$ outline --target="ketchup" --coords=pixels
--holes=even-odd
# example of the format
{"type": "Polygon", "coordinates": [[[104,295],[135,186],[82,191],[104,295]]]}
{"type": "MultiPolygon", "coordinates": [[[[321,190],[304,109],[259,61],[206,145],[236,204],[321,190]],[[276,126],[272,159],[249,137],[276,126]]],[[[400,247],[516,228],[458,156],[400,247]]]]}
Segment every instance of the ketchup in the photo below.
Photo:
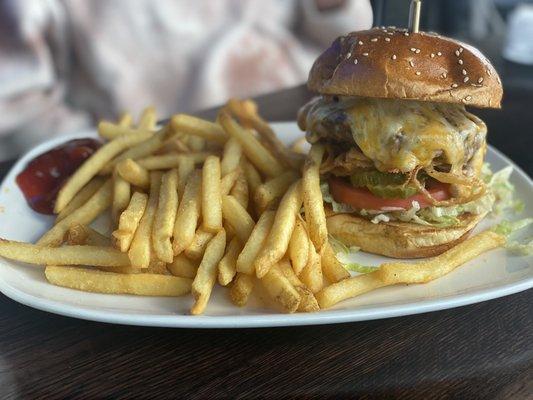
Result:
{"type": "Polygon", "coordinates": [[[17,184],[23,193],[29,206],[38,213],[52,215],[56,197],[63,183],[76,171],[78,167],[98,149],[102,144],[97,140],[88,138],[86,139],[77,139],[66,142],[38,156],[27,164],[24,170],[17,176],[16,180],[17,184]]]}

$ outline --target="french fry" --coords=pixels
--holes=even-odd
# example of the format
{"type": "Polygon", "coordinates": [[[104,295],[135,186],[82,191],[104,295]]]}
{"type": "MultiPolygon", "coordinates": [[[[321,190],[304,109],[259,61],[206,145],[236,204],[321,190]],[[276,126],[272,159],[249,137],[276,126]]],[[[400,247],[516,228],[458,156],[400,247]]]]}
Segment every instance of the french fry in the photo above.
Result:
{"type": "Polygon", "coordinates": [[[189,177],[194,170],[195,166],[194,160],[190,158],[183,158],[178,161],[178,191],[179,199],[182,199],[185,187],[189,177]]]}
{"type": "Polygon", "coordinates": [[[104,246],[110,246],[111,242],[110,238],[103,235],[93,229],[89,227],[84,225],[77,224],[70,227],[66,233],[65,242],[69,245],[75,245],[104,246]]]}
{"type": "Polygon", "coordinates": [[[243,173],[240,173],[237,178],[236,182],[230,192],[230,195],[235,198],[244,209],[248,208],[249,197],[249,193],[248,184],[245,177],[243,173]]]}
{"type": "Polygon", "coordinates": [[[326,287],[316,294],[316,297],[321,309],[329,308],[341,301],[363,294],[387,285],[378,278],[377,271],[375,272],[360,275],[347,279],[345,279],[326,287]]]}
{"type": "Polygon", "coordinates": [[[283,173],[283,167],[273,155],[252,135],[251,135],[226,113],[220,113],[220,123],[229,136],[233,137],[238,140],[242,147],[244,153],[250,162],[254,164],[261,172],[270,177],[275,177],[283,173]]]}
{"type": "Polygon", "coordinates": [[[137,132],[137,133],[119,137],[104,145],[82,164],[80,168],[73,174],[59,192],[55,205],[55,212],[58,213],[62,211],[73,198],[100,170],[107,163],[118,154],[128,148],[149,138],[152,134],[144,132],[137,132]]]}
{"type": "Polygon", "coordinates": [[[291,262],[292,267],[296,275],[300,275],[301,272],[307,264],[309,256],[309,241],[307,233],[302,221],[298,218],[296,221],[295,227],[290,239],[288,252],[289,258],[291,262]]]}
{"type": "Polygon", "coordinates": [[[235,184],[237,180],[241,174],[241,170],[237,169],[229,173],[224,176],[221,180],[221,196],[228,195],[235,184]]]}
{"type": "Polygon", "coordinates": [[[325,150],[322,145],[313,144],[303,169],[302,183],[303,199],[306,219],[309,232],[309,236],[319,254],[322,248],[327,241],[328,232],[326,225],[326,219],[322,195],[320,187],[320,178],[319,173],[321,161],[325,150]]]}
{"type": "Polygon", "coordinates": [[[262,184],[262,180],[259,173],[252,164],[245,159],[241,157],[241,163],[246,179],[248,183],[250,193],[255,193],[256,189],[262,184]]]}
{"type": "Polygon", "coordinates": [[[127,255],[111,247],[91,246],[81,245],[57,247],[45,247],[32,244],[0,239],[0,256],[16,261],[40,265],[84,265],[99,266],[118,267],[131,265],[127,255]]]}
{"type": "Polygon", "coordinates": [[[190,153],[191,151],[190,147],[186,144],[183,136],[176,134],[167,139],[164,140],[159,149],[156,150],[154,154],[159,155],[170,153],[190,153]]]}
{"type": "Polygon", "coordinates": [[[132,241],[141,219],[144,214],[148,201],[148,195],[136,191],[132,196],[126,209],[122,213],[119,218],[118,228],[112,234],[116,241],[116,247],[121,251],[126,253],[129,249],[132,241]]]}
{"type": "Polygon", "coordinates": [[[386,263],[380,266],[380,270],[375,273],[385,284],[412,283],[425,283],[439,278],[445,275],[474,258],[485,252],[504,245],[506,240],[503,236],[489,230],[487,230],[471,237],[446,251],[440,255],[425,261],[417,263],[386,263]]]}
{"type": "Polygon", "coordinates": [[[86,185],[81,189],[61,212],[57,215],[55,223],[59,222],[86,203],[96,192],[105,183],[105,179],[101,177],[95,177],[86,185]]]}
{"type": "Polygon", "coordinates": [[[45,275],[48,281],[55,285],[88,292],[111,294],[126,294],[146,296],[162,296],[175,297],[184,295],[190,292],[192,283],[191,279],[167,275],[147,274],[125,274],[101,271],[85,268],[62,266],[48,266],[45,270],[45,275]]]}
{"type": "Polygon", "coordinates": [[[329,282],[334,283],[350,277],[349,273],[338,260],[329,242],[326,242],[322,249],[321,260],[322,270],[324,275],[329,282]]]}
{"type": "Polygon", "coordinates": [[[298,307],[298,311],[303,312],[314,312],[319,310],[320,308],[316,299],[314,295],[302,282],[296,275],[293,270],[289,262],[283,260],[272,268],[279,268],[284,275],[294,287],[299,294],[301,299],[298,307]]]}
{"type": "Polygon", "coordinates": [[[275,215],[275,211],[265,211],[260,217],[257,223],[254,227],[250,235],[237,259],[236,266],[236,270],[239,272],[251,275],[254,271],[253,264],[256,258],[264,244],[274,221],[275,215]]]}
{"type": "Polygon", "coordinates": [[[148,202],[144,213],[140,221],[128,251],[128,255],[131,261],[131,265],[136,268],[144,269],[148,268],[152,257],[151,244],[151,235],[154,218],[158,204],[159,192],[161,184],[161,172],[152,172],[150,175],[150,192],[148,202]]]}
{"type": "MultiPolygon", "coordinates": [[[[166,266],[167,264],[164,262],[156,258],[152,258],[149,265],[147,269],[141,269],[141,273],[149,273],[165,275],[169,275],[171,274],[168,270],[166,266]]],[[[152,255],[154,253],[153,249],[152,251],[152,255]]]]}
{"type": "Polygon", "coordinates": [[[226,246],[226,235],[224,230],[222,228],[217,234],[209,243],[206,248],[204,255],[200,264],[193,282],[191,291],[195,302],[191,309],[191,314],[196,315],[203,313],[205,309],[215,283],[217,271],[217,267],[224,254],[224,250],[226,246]]]}
{"type": "Polygon", "coordinates": [[[320,255],[316,253],[314,246],[310,242],[310,250],[308,262],[307,264],[301,272],[299,277],[306,287],[310,289],[312,293],[316,293],[320,291],[323,287],[323,278],[320,255]]]}
{"type": "Polygon", "coordinates": [[[300,181],[296,181],[288,190],[282,199],[279,207],[277,211],[273,225],[263,247],[254,263],[254,268],[259,279],[267,273],[271,266],[278,262],[285,255],[295,225],[296,217],[299,214],[302,203],[301,185],[300,181]]]}
{"type": "Polygon", "coordinates": [[[132,125],[133,121],[132,115],[126,112],[124,114],[123,112],[119,118],[118,123],[118,125],[121,127],[129,127],[132,125]]]}
{"type": "Polygon", "coordinates": [[[88,225],[109,207],[112,201],[112,181],[108,180],[105,184],[96,191],[86,203],[66,217],[57,223],[37,241],[37,244],[41,246],[57,246],[61,244],[66,233],[70,226],[77,224],[88,225]]]}
{"type": "Polygon", "coordinates": [[[298,179],[298,174],[294,171],[287,171],[279,176],[269,180],[259,186],[254,193],[254,201],[259,210],[262,211],[266,209],[271,205],[275,205],[285,193],[290,186],[298,179]]]}
{"type": "Polygon", "coordinates": [[[293,142],[290,146],[291,151],[295,153],[304,155],[307,154],[305,147],[308,143],[305,136],[303,136],[293,142]]]}
{"type": "Polygon", "coordinates": [[[161,185],[159,193],[159,198],[157,210],[155,214],[152,232],[152,238],[153,248],[158,259],[166,263],[171,263],[173,259],[173,251],[171,242],[178,206],[178,199],[177,186],[178,172],[175,168],[164,174],[161,181],[161,185]]]}
{"type": "Polygon", "coordinates": [[[185,114],[179,114],[171,117],[171,127],[177,132],[184,133],[190,135],[198,136],[210,141],[214,141],[223,144],[227,141],[228,137],[222,128],[218,124],[185,114]]]}
{"type": "Polygon", "coordinates": [[[241,243],[245,243],[250,236],[255,224],[253,220],[246,210],[233,196],[224,196],[222,200],[222,210],[224,218],[234,230],[241,243]]]}
{"type": "Polygon", "coordinates": [[[190,246],[193,241],[200,217],[201,203],[201,171],[193,171],[189,177],[177,212],[173,235],[173,250],[175,255],[177,255],[190,246]]]}
{"type": "Polygon", "coordinates": [[[253,276],[246,274],[241,273],[237,273],[237,274],[230,289],[230,298],[233,303],[234,304],[240,307],[246,305],[253,290],[254,284],[254,280],[253,276]]]}
{"type": "Polygon", "coordinates": [[[218,268],[218,280],[219,284],[223,286],[227,286],[233,279],[236,273],[236,260],[238,256],[241,249],[241,245],[237,237],[234,237],[226,248],[226,252],[224,256],[219,263],[218,268]]]}
{"type": "Polygon", "coordinates": [[[204,138],[197,136],[189,136],[188,142],[188,146],[190,147],[193,152],[201,152],[205,150],[206,148],[206,141],[204,138]]]}
{"type": "Polygon", "coordinates": [[[113,197],[111,209],[112,211],[112,221],[117,222],[120,215],[129,203],[131,194],[131,187],[130,183],[124,180],[116,171],[113,176],[113,197]]]}
{"type": "Polygon", "coordinates": [[[220,160],[217,156],[209,156],[204,163],[202,174],[202,209],[203,229],[209,232],[215,233],[222,229],[222,216],[221,193],[221,183],[220,160]]]}
{"type": "Polygon", "coordinates": [[[221,163],[221,172],[222,176],[224,176],[237,168],[239,165],[242,154],[242,148],[238,140],[234,138],[230,138],[225,144],[222,158],[221,163]]]}
{"type": "Polygon", "coordinates": [[[144,168],[134,161],[130,159],[126,159],[117,164],[116,169],[118,175],[127,182],[133,185],[141,188],[146,189],[150,186],[150,173],[144,168]]]}
{"type": "Polygon", "coordinates": [[[301,299],[300,295],[281,270],[275,266],[272,266],[262,278],[261,281],[266,291],[275,302],[285,311],[289,313],[293,313],[298,309],[301,299]]]}
{"type": "Polygon", "coordinates": [[[170,154],[152,156],[137,160],[137,163],[142,167],[148,170],[161,170],[175,168],[179,167],[180,161],[185,158],[191,158],[195,164],[203,162],[211,154],[206,152],[196,152],[194,153],[183,154],[177,153],[168,153],[170,154]]]}
{"type": "Polygon", "coordinates": [[[199,263],[195,261],[189,259],[183,254],[178,254],[171,263],[167,265],[167,268],[173,275],[193,279],[196,275],[199,263]]]}
{"type": "Polygon", "coordinates": [[[185,256],[193,260],[200,260],[202,257],[207,246],[209,242],[213,237],[213,233],[205,231],[200,228],[196,232],[190,245],[186,248],[184,252],[185,256]]]}
{"type": "Polygon", "coordinates": [[[155,108],[152,106],[147,106],[143,111],[141,115],[140,120],[138,125],[140,129],[154,130],[156,127],[157,121],[157,117],[155,108]]]}
{"type": "Polygon", "coordinates": [[[149,137],[155,133],[151,131],[134,128],[120,124],[116,124],[106,121],[101,121],[98,125],[97,129],[100,136],[111,141],[123,136],[127,136],[141,134],[145,134],[149,137]]]}

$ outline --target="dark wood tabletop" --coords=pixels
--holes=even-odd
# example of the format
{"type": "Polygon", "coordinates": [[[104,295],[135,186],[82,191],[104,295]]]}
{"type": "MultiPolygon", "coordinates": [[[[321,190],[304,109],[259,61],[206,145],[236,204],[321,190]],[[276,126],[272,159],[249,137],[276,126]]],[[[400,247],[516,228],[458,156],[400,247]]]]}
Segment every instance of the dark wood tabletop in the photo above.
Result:
{"type": "MultiPolygon", "coordinates": [[[[242,398],[287,398],[472,399],[524,399],[533,397],[533,290],[498,299],[444,311],[383,320],[322,326],[279,328],[211,330],[132,327],[85,321],[55,315],[28,308],[0,295],[0,399],[67,399],[242,398]]],[[[490,126],[490,141],[532,175],[532,160],[533,94],[518,88],[508,90],[503,111],[476,111],[490,126]]],[[[302,86],[258,98],[262,113],[271,120],[294,120],[296,109],[310,96],[302,86]]],[[[9,163],[0,164],[0,179],[6,174],[9,163]]]]}

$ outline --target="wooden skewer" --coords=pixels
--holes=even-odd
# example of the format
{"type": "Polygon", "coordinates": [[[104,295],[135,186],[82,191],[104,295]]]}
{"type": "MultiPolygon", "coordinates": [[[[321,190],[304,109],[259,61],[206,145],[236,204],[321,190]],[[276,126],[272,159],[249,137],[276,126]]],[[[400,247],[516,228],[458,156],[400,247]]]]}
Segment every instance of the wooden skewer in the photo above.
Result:
{"type": "Polygon", "coordinates": [[[418,33],[419,31],[420,19],[422,0],[412,0],[411,3],[410,7],[409,26],[409,31],[414,33],[418,33]]]}

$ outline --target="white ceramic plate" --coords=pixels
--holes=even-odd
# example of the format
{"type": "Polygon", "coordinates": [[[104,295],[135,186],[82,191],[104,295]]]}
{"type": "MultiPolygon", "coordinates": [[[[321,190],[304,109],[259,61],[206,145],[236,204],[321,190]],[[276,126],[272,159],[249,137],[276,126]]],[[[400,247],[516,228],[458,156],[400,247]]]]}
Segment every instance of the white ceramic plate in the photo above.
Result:
{"type": "MultiPolygon", "coordinates": [[[[528,289],[533,286],[533,257],[515,256],[507,254],[502,248],[485,254],[437,281],[422,285],[398,286],[382,288],[354,299],[345,301],[331,309],[309,314],[279,314],[263,307],[255,301],[243,308],[237,308],[230,303],[225,289],[217,287],[204,316],[189,316],[188,311],[192,302],[191,297],[175,298],[140,297],[124,295],[108,295],[88,293],[54,286],[46,282],[42,268],[0,259],[0,290],[7,296],[23,304],[39,309],[63,315],[85,319],[114,323],[151,326],[207,328],[261,327],[324,324],[385,318],[446,309],[500,297],[528,289]]],[[[37,147],[24,156],[9,173],[0,189],[0,237],[8,239],[33,242],[50,226],[52,219],[34,212],[29,208],[15,183],[15,178],[29,160],[64,141],[79,137],[95,136],[94,131],[81,134],[54,139],[37,147]]],[[[533,184],[530,178],[503,155],[493,148],[489,148],[487,159],[495,171],[511,164],[515,167],[512,177],[519,197],[526,201],[526,208],[522,216],[533,216],[533,184]]],[[[273,126],[283,140],[289,143],[301,134],[294,123],[278,123],[273,126]]],[[[359,253],[352,256],[355,260],[372,265],[385,261],[385,257],[359,253]]],[[[495,222],[490,220],[482,224],[481,229],[495,222]]]]}

